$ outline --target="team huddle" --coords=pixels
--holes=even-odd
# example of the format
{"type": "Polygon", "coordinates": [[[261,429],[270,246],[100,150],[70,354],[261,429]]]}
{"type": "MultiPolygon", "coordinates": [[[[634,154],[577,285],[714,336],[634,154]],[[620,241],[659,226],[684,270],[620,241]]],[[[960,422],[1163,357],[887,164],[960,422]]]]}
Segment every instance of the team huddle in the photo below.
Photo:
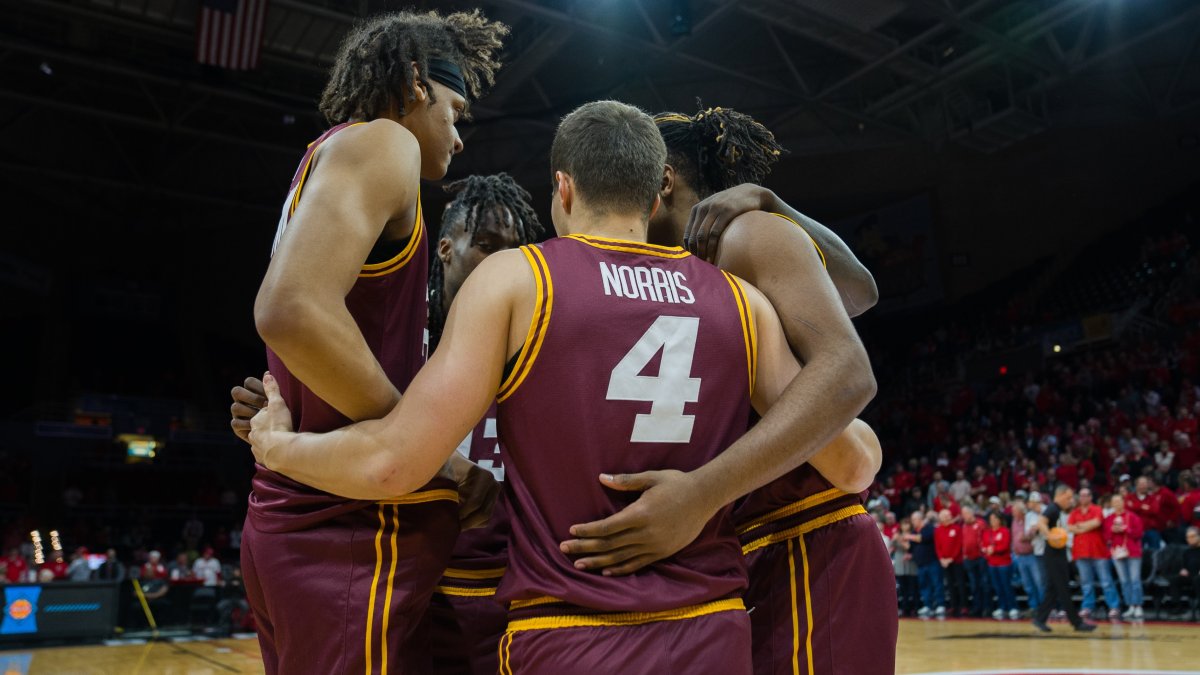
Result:
{"type": "Polygon", "coordinates": [[[861,499],[880,464],[879,440],[857,416],[875,393],[869,361],[849,319],[875,304],[875,282],[838,237],[758,186],[783,151],[768,130],[746,115],[724,108],[653,115],[614,100],[584,104],[561,120],[550,153],[552,238],[546,241],[528,192],[507,175],[472,176],[446,186],[453,198],[431,233],[421,207],[420,180],[440,180],[463,145],[455,126],[494,80],[506,27],[476,12],[451,14],[396,12],[365,21],[347,35],[320,104],[332,127],[309,146],[293,178],[254,313],[267,349],[269,373],[234,390],[233,429],[251,443],[257,465],[243,536],[242,564],[267,673],[892,673],[895,653],[896,597],[890,558],[861,499]]]}

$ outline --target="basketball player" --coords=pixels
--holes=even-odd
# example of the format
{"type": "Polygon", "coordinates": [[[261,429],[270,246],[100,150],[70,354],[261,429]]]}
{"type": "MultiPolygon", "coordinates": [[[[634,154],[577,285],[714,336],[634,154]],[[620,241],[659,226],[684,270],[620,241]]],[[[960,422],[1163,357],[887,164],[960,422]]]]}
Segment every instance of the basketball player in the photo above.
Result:
{"type": "MultiPolygon", "coordinates": [[[[804,380],[771,307],[755,289],[675,248],[645,244],[647,218],[656,206],[666,149],[650,117],[616,101],[583,105],[562,122],[551,153],[556,185],[552,211],[560,237],[541,246],[493,255],[466,281],[451,311],[440,348],[389,417],[327,434],[291,434],[291,421],[272,377],[265,378],[271,403],[255,417],[251,438],[259,461],[305,483],[351,497],[374,498],[416,490],[440,465],[496,394],[512,523],[510,563],[496,598],[511,602],[509,630],[501,644],[501,672],[650,672],[749,673],[749,626],[738,595],[744,586],[740,546],[724,517],[707,519],[680,554],[629,577],[603,577],[580,570],[558,550],[557,541],[580,516],[615,511],[622,500],[593,481],[604,465],[672,469],[712,496],[712,515],[726,515],[726,504],[760,484],[752,467],[777,463],[795,419],[787,400],[804,380]],[[780,403],[789,423],[781,425],[770,412],[752,432],[742,436],[752,401],[762,411],[788,388],[780,403]]],[[[815,426],[813,436],[859,442],[857,426],[842,434],[815,426]]],[[[836,294],[822,272],[811,291],[835,303],[836,294]]],[[[846,414],[833,409],[823,423],[846,414]]]]}
{"type": "MultiPolygon", "coordinates": [[[[431,624],[430,645],[435,673],[442,675],[484,675],[498,672],[498,645],[507,623],[507,610],[493,598],[507,562],[508,517],[502,500],[490,512],[490,518],[478,528],[465,530],[459,535],[449,567],[436,587],[427,615],[431,624]]],[[[484,259],[493,253],[536,242],[543,230],[526,192],[507,173],[490,176],[474,176],[449,184],[446,189],[456,195],[443,214],[440,236],[430,273],[430,345],[432,354],[438,345],[450,306],[466,278],[484,259]]],[[[484,418],[458,447],[458,453],[491,471],[499,482],[504,480],[505,468],[500,458],[495,404],[491,406],[484,418]]]]}
{"type": "MultiPolygon", "coordinates": [[[[300,430],[324,431],[383,415],[392,408],[423,363],[428,243],[419,202],[419,180],[444,177],[452,156],[463,148],[455,125],[494,76],[505,26],[488,20],[477,12],[450,14],[399,12],[382,15],[354,27],[344,40],[319,107],[333,127],[310,145],[295,175],[278,228],[272,259],[255,303],[255,324],[267,345],[269,363],[300,430]]],[[[442,475],[401,498],[377,501],[348,499],[316,490],[260,465],[254,478],[241,550],[248,600],[256,616],[266,673],[406,673],[427,671],[430,653],[419,627],[433,588],[449,558],[458,528],[458,491],[453,480],[442,475]]],[[[463,461],[447,474],[465,481],[473,464],[463,461]]]]}
{"type": "MultiPolygon", "coordinates": [[[[894,572],[872,517],[863,509],[864,494],[880,464],[878,453],[855,472],[829,463],[837,458],[824,453],[748,496],[735,507],[734,516],[749,568],[751,584],[745,598],[751,613],[755,672],[760,675],[813,672],[854,674],[893,672],[897,629],[894,572]]],[[[794,351],[803,358],[807,350],[802,336],[809,330],[797,309],[808,303],[808,287],[792,274],[787,258],[771,250],[789,245],[794,255],[812,253],[815,243],[797,223],[803,216],[754,185],[737,188],[732,200],[714,194],[738,185],[761,183],[782,151],[770,131],[747,115],[716,107],[691,115],[664,113],[655,118],[669,151],[661,194],[663,206],[651,221],[651,241],[680,241],[691,213],[719,228],[732,222],[718,249],[715,238],[707,249],[722,269],[754,282],[778,311],[794,351]],[[789,214],[757,215],[757,225],[739,214],[760,207],[759,199],[789,214]],[[705,198],[705,210],[696,206],[705,198]]],[[[563,543],[563,551],[590,556],[579,561],[588,568],[610,567],[610,573],[630,573],[637,568],[625,561],[640,553],[645,561],[674,551],[649,554],[638,542],[655,545],[663,529],[689,526],[677,523],[689,510],[677,508],[642,517],[655,521],[653,531],[638,532],[638,523],[621,515],[574,529],[577,539],[563,543]]],[[[874,283],[837,236],[810,220],[805,223],[823,239],[819,251],[838,250],[839,291],[848,312],[862,311],[874,303],[874,283]]],[[[617,477],[608,486],[623,490],[620,481],[641,485],[646,477],[617,477]]]]}
{"type": "MultiPolygon", "coordinates": [[[[482,497],[472,511],[460,513],[463,531],[458,537],[450,565],[437,585],[428,612],[433,670],[440,675],[497,673],[497,646],[507,624],[507,610],[492,599],[506,563],[508,523],[503,504],[482,497]]],[[[444,188],[455,196],[443,212],[436,252],[431,262],[429,284],[429,333],[431,353],[437,347],[449,308],[464,280],[489,254],[536,242],[543,230],[528,194],[507,173],[487,176],[473,176],[447,184],[444,188]]],[[[458,452],[491,472],[499,482],[504,476],[496,429],[496,415],[494,406],[458,447],[458,452]]],[[[267,403],[262,384],[257,378],[247,378],[245,386],[234,388],[233,427],[248,434],[251,417],[267,403]]]]}

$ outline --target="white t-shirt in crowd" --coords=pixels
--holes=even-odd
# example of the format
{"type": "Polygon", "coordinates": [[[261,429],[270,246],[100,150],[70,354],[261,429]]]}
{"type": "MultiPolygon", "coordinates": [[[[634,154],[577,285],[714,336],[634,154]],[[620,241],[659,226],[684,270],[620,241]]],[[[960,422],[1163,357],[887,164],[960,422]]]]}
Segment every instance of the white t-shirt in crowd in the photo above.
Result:
{"type": "Polygon", "coordinates": [[[196,560],[193,566],[193,573],[195,577],[202,580],[204,586],[216,586],[221,572],[221,562],[215,558],[206,559],[202,557],[196,560]]]}

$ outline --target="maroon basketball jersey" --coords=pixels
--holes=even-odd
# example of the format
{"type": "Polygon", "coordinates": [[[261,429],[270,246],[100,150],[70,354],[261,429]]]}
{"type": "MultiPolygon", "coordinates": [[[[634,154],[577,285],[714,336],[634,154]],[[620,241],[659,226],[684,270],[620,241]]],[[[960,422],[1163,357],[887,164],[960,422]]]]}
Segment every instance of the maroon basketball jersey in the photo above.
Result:
{"type": "Polygon", "coordinates": [[[573,235],[522,249],[534,273],[538,299],[528,337],[498,395],[499,430],[504,453],[511,525],[509,566],[496,597],[517,607],[556,601],[597,611],[659,612],[737,595],[747,586],[743,558],[725,509],[706,525],[697,539],[678,553],[625,578],[578,571],[558,547],[573,525],[609,516],[635,500],[638,494],[609,491],[598,482],[599,473],[631,473],[662,469],[694,470],[712,459],[746,431],[756,357],[754,326],[740,282],[680,248],[596,237],[573,235]]]}
{"type": "MultiPolygon", "coordinates": [[[[416,222],[407,244],[391,260],[364,265],[346,298],[346,304],[370,348],[393,384],[403,393],[425,361],[425,332],[427,315],[428,241],[418,198],[416,222]]],[[[253,481],[249,513],[258,528],[267,532],[300,529],[362,506],[368,502],[343,499],[296,482],[259,465],[253,481]]],[[[288,371],[281,359],[268,348],[267,355],[270,371],[279,383],[281,394],[292,412],[294,427],[301,432],[326,432],[348,425],[351,421],[316,395],[288,371]]],[[[329,137],[354,124],[346,123],[331,128],[309,146],[292,180],[291,187],[281,215],[275,241],[277,247],[299,202],[316,150],[329,137]]],[[[451,481],[435,480],[440,488],[454,489],[451,481]]]]}
{"type": "MultiPolygon", "coordinates": [[[[507,541],[509,526],[504,500],[502,496],[495,506],[491,518],[485,527],[461,531],[457,541],[451,565],[452,569],[447,574],[452,577],[455,570],[485,571],[490,570],[496,571],[494,578],[499,578],[499,570],[505,566],[507,558],[507,541]]],[[[490,470],[499,482],[503,482],[505,478],[505,468],[501,458],[500,442],[497,431],[497,410],[493,403],[485,417],[459,446],[457,451],[483,468],[490,470]]]]}

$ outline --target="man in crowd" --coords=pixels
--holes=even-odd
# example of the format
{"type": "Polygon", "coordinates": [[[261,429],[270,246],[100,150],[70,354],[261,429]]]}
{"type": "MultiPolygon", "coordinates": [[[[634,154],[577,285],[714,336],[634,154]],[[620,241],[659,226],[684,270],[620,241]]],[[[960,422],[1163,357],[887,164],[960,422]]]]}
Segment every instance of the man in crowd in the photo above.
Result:
{"type": "Polygon", "coordinates": [[[950,616],[961,617],[965,613],[966,603],[966,581],[963,563],[963,551],[961,527],[954,519],[949,509],[944,509],[938,513],[939,524],[935,531],[935,548],[946,583],[949,587],[951,606],[950,616]]]}
{"type": "Polygon", "coordinates": [[[1110,570],[1108,550],[1102,538],[1103,513],[1101,508],[1094,503],[1091,489],[1080,489],[1078,504],[1068,517],[1068,530],[1074,534],[1071,554],[1077,566],[1083,596],[1080,614],[1083,618],[1090,618],[1096,610],[1095,584],[1098,580],[1104,595],[1110,620],[1119,617],[1120,598],[1110,570]]]}
{"type": "Polygon", "coordinates": [[[1200,620],[1200,527],[1193,526],[1186,529],[1186,539],[1188,548],[1183,552],[1183,564],[1178,574],[1172,581],[1172,592],[1178,599],[1190,594],[1190,612],[1192,621],[1200,620]]]}
{"type": "Polygon", "coordinates": [[[1153,486],[1152,479],[1146,476],[1141,476],[1136,479],[1134,494],[1127,500],[1127,508],[1139,516],[1144,526],[1143,541],[1143,546],[1146,551],[1151,552],[1161,547],[1163,542],[1162,531],[1164,526],[1161,494],[1153,486]]]}
{"type": "Polygon", "coordinates": [[[193,576],[202,581],[205,586],[213,587],[217,586],[220,578],[222,568],[221,563],[214,555],[214,550],[211,546],[205,548],[201,557],[194,562],[192,569],[193,576]]]}
{"type": "Polygon", "coordinates": [[[962,509],[962,530],[963,564],[969,583],[971,598],[971,617],[985,617],[991,610],[991,594],[988,582],[989,571],[983,548],[984,533],[989,529],[982,520],[976,517],[975,509],[969,506],[962,509]]]}
{"type": "Polygon", "coordinates": [[[910,550],[918,569],[918,584],[923,604],[917,615],[923,618],[933,615],[945,616],[945,600],[942,571],[935,548],[936,530],[934,516],[926,519],[921,512],[914,512],[911,517],[913,533],[905,536],[911,545],[910,550]]]}

